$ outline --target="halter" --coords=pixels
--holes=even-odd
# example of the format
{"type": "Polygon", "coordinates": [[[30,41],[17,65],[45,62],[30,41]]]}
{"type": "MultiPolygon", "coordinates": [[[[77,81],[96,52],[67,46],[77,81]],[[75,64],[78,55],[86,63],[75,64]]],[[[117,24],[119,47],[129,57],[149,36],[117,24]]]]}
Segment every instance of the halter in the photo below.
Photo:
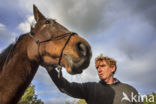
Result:
{"type": "Polygon", "coordinates": [[[47,67],[47,69],[50,65],[50,67],[53,66],[53,67],[58,69],[59,71],[58,77],[60,77],[58,78],[62,77],[62,70],[61,72],[62,68],[61,63],[63,52],[70,39],[73,35],[76,35],[76,33],[72,32],[68,32],[70,33],[66,33],[56,37],[51,38],[46,40],[40,41],[34,38],[31,34],[30,32],[29,35],[34,41],[35,41],[38,46],[38,52],[40,60],[40,62],[42,65],[47,67]],[[47,63],[44,63],[41,55],[39,51],[40,44],[46,42],[55,40],[59,40],[67,36],[68,36],[69,36],[64,45],[60,53],[60,57],[59,58],[58,64],[55,66],[52,65],[47,63]]]}

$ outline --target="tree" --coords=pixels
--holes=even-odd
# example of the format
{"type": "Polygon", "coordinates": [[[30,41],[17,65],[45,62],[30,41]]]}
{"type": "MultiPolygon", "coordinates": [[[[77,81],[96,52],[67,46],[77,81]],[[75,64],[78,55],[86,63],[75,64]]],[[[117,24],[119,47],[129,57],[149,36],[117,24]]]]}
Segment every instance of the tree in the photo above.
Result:
{"type": "Polygon", "coordinates": [[[153,94],[146,95],[146,97],[144,97],[144,102],[143,100],[144,103],[142,104],[156,104],[156,93],[151,93],[153,94]]]}
{"type": "Polygon", "coordinates": [[[37,95],[35,93],[35,86],[31,84],[30,84],[28,88],[26,90],[24,94],[18,103],[19,104],[45,104],[39,99],[37,99],[37,95]]]}
{"type": "Polygon", "coordinates": [[[87,104],[85,100],[83,99],[79,99],[81,100],[78,100],[77,104],[87,104]]]}

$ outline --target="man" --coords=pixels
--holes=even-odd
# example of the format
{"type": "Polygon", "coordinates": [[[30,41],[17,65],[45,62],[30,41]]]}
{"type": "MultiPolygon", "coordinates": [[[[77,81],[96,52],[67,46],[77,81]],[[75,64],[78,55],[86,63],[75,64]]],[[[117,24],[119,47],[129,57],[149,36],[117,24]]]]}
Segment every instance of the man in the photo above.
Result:
{"type": "Polygon", "coordinates": [[[114,78],[114,74],[115,74],[117,68],[116,61],[113,59],[108,57],[104,57],[102,54],[95,59],[95,63],[99,78],[100,78],[100,80],[97,84],[97,82],[77,83],[73,82],[73,83],[68,82],[65,78],[61,77],[62,78],[58,78],[58,73],[56,70],[52,70],[49,72],[48,72],[54,82],[61,92],[68,94],[68,95],[76,98],[85,99],[87,103],[88,104],[142,104],[138,98],[139,98],[139,96],[135,88],[127,84],[125,84],[119,81],[118,79],[114,78]]]}

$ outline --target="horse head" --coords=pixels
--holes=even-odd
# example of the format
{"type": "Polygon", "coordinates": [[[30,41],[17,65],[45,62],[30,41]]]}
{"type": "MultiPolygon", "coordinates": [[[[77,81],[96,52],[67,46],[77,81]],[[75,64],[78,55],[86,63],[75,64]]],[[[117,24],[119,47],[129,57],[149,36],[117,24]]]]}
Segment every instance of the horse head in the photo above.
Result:
{"type": "Polygon", "coordinates": [[[71,74],[78,74],[82,72],[83,70],[89,66],[90,60],[92,55],[91,48],[89,44],[84,38],[80,37],[77,33],[73,33],[63,26],[57,22],[53,19],[47,18],[41,13],[35,5],[33,6],[34,12],[34,17],[36,21],[36,23],[33,28],[32,26],[30,37],[31,35],[32,39],[29,43],[29,45],[27,51],[29,59],[34,60],[39,60],[41,65],[47,69],[47,70],[51,70],[48,68],[50,66],[55,67],[58,63],[59,62],[61,66],[65,67],[66,71],[71,74]]]}

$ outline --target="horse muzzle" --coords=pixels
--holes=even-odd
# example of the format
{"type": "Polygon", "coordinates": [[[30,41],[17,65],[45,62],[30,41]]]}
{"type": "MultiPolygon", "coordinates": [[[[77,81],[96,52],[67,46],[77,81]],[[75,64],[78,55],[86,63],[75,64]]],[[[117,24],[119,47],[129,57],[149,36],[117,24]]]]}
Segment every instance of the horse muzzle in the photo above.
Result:
{"type": "Polygon", "coordinates": [[[64,57],[68,65],[69,70],[68,68],[67,71],[71,74],[78,74],[82,73],[84,69],[85,69],[89,66],[91,57],[92,57],[92,52],[90,46],[85,44],[86,43],[80,42],[78,42],[75,47],[78,54],[79,58],[75,58],[74,55],[66,54],[64,54],[64,57]]]}

